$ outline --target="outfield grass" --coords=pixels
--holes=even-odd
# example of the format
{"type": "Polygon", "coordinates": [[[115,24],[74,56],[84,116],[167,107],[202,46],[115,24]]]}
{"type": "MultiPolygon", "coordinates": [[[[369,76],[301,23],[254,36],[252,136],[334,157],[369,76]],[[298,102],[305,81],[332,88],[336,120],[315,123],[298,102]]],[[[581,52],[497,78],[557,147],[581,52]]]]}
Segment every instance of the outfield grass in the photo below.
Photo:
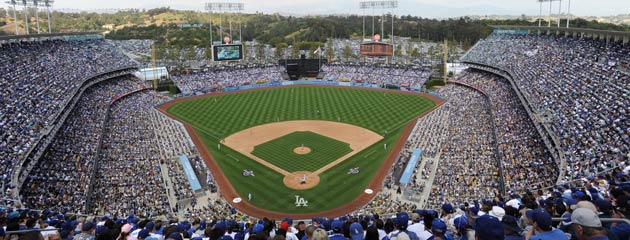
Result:
{"type": "Polygon", "coordinates": [[[388,93],[352,88],[332,88],[309,86],[301,86],[285,88],[274,88],[262,91],[253,91],[196,99],[173,105],[167,111],[198,129],[202,129],[209,135],[219,139],[244,129],[271,122],[293,120],[318,120],[339,121],[363,127],[380,134],[400,127],[419,114],[433,107],[434,103],[426,98],[414,95],[388,93]]]}
{"type": "Polygon", "coordinates": [[[298,131],[267,142],[254,147],[252,154],[289,172],[302,171],[308,171],[313,172],[319,169],[352,151],[348,143],[343,142],[330,138],[308,131],[298,131]],[[292,152],[296,148],[301,147],[302,144],[311,149],[310,153],[302,155],[292,152]]]}
{"type": "Polygon", "coordinates": [[[237,92],[232,94],[193,99],[173,105],[167,111],[195,128],[222,170],[240,196],[247,196],[250,192],[253,197],[250,203],[261,208],[284,213],[310,213],[334,208],[351,201],[361,194],[385,159],[392,147],[384,150],[383,145],[393,146],[401,134],[406,123],[435,106],[433,102],[421,96],[376,91],[354,88],[334,88],[311,86],[296,86],[298,87],[272,88],[260,91],[237,92]],[[305,190],[293,190],[284,185],[282,175],[225,146],[218,150],[217,145],[219,140],[231,134],[251,127],[279,120],[317,120],[340,121],[369,129],[380,134],[389,132],[382,140],[367,148],[334,167],[320,174],[320,183],[316,187],[305,190]],[[305,198],[309,203],[308,207],[295,207],[295,195],[305,198]],[[255,171],[255,177],[242,177],[242,169],[250,169],[255,171]],[[346,174],[349,168],[360,167],[360,173],[355,175],[346,174]]]}

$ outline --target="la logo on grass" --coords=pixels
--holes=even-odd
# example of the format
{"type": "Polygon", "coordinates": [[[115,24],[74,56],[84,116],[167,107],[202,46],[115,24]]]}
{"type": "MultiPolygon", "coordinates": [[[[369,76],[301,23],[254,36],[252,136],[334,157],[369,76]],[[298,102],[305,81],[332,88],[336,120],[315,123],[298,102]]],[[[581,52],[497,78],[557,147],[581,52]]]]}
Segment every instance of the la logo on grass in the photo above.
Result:
{"type": "Polygon", "coordinates": [[[307,207],[308,205],[308,201],[307,201],[303,198],[297,195],[295,197],[295,201],[296,207],[307,207]]]}

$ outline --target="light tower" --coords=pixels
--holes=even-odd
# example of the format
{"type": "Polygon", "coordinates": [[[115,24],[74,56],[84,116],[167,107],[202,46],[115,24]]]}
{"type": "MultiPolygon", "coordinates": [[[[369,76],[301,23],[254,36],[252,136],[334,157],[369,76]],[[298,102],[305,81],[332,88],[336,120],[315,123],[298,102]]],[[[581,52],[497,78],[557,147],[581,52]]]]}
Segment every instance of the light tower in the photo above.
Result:
{"type": "Polygon", "coordinates": [[[17,3],[16,0],[10,0],[5,2],[6,3],[10,5],[12,5],[13,9],[13,17],[15,25],[15,35],[19,35],[18,24],[18,22],[16,14],[16,7],[17,3]]]}
{"type": "MultiPolygon", "coordinates": [[[[365,9],[372,9],[373,12],[372,17],[372,37],[374,37],[376,32],[375,31],[375,16],[374,12],[377,8],[381,10],[381,35],[384,39],[385,35],[384,24],[385,20],[384,15],[386,9],[394,9],[398,8],[398,0],[363,0],[359,2],[360,9],[362,9],[364,14],[363,19],[363,37],[362,41],[365,41],[365,9]]],[[[395,16],[392,10],[391,14],[392,16],[391,34],[390,37],[390,42],[392,45],[392,49],[394,49],[394,22],[395,16]]],[[[392,50],[392,61],[395,57],[392,50]]]]}
{"type": "MultiPolygon", "coordinates": [[[[210,20],[209,24],[210,26],[210,39],[212,44],[213,40],[212,31],[212,12],[219,12],[219,31],[218,33],[221,40],[223,32],[222,25],[221,13],[227,13],[225,12],[234,13],[241,13],[244,9],[244,2],[207,2],[205,5],[205,10],[209,12],[210,20]]],[[[239,21],[239,40],[242,44],[241,25],[241,21],[239,21]]],[[[231,24],[231,20],[228,20],[229,24],[229,30],[230,38],[232,38],[231,24]]]]}
{"type": "Polygon", "coordinates": [[[32,0],[33,5],[35,8],[36,19],[37,29],[37,33],[40,34],[40,30],[39,15],[39,11],[38,6],[40,1],[38,0],[32,0]]]}
{"type": "MultiPolygon", "coordinates": [[[[552,9],[552,2],[556,2],[555,1],[559,2],[558,11],[558,18],[557,27],[560,28],[561,14],[561,10],[562,0],[537,0],[537,3],[538,1],[540,5],[539,16],[539,27],[541,27],[542,11],[542,6],[543,2],[549,2],[549,13],[547,17],[548,19],[548,27],[551,27],[552,9]]],[[[568,26],[568,21],[569,21],[567,17],[567,28],[568,26]]],[[[570,4],[570,0],[569,1],[569,6],[570,4]]]]}
{"type": "Polygon", "coordinates": [[[28,1],[26,0],[22,0],[21,3],[23,7],[24,19],[25,23],[26,35],[29,35],[30,31],[29,30],[29,22],[27,10],[28,10],[28,1]]]}
{"type": "Polygon", "coordinates": [[[50,7],[51,9],[53,2],[54,4],[54,0],[44,0],[44,3],[47,11],[48,25],[48,32],[51,33],[51,24],[50,11],[50,7]]]}

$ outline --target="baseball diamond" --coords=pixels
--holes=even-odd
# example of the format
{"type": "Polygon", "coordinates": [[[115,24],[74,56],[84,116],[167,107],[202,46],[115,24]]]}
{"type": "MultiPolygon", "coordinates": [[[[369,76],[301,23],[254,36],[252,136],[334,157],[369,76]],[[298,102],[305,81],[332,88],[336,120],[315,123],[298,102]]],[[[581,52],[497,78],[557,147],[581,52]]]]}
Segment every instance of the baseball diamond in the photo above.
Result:
{"type": "Polygon", "coordinates": [[[308,131],[297,131],[259,145],[255,146],[252,154],[280,167],[285,170],[292,172],[301,170],[314,172],[327,164],[352,151],[348,143],[343,142],[308,131]],[[302,144],[308,146],[311,150],[310,154],[298,155],[292,151],[297,148],[299,149],[302,144]]]}
{"type": "Polygon", "coordinates": [[[305,214],[336,215],[349,212],[366,203],[372,197],[363,190],[367,188],[379,190],[384,175],[410,131],[410,122],[437,106],[441,101],[428,95],[380,90],[373,90],[343,87],[301,86],[290,86],[206,95],[170,102],[159,107],[161,111],[178,120],[183,122],[217,180],[222,194],[229,201],[234,198],[249,199],[242,197],[252,195],[251,200],[232,203],[235,208],[254,216],[288,216],[299,217],[305,214]],[[310,148],[312,152],[301,156],[292,152],[303,145],[310,148]],[[254,176],[244,178],[242,174],[243,169],[253,170],[254,176]],[[307,205],[296,204],[295,195],[308,201],[307,205]],[[358,168],[362,169],[356,174],[348,175],[347,171],[358,168]]]}

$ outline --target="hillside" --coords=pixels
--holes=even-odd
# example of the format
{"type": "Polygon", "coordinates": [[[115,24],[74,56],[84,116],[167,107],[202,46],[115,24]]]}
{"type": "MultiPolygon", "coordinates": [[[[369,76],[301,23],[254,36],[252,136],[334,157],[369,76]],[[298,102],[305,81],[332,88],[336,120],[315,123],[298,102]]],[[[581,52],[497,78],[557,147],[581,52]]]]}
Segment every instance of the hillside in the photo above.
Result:
{"type": "MultiPolygon", "coordinates": [[[[107,39],[154,39],[159,45],[172,46],[209,46],[210,34],[208,26],[210,15],[205,12],[186,11],[167,8],[158,8],[147,10],[132,9],[111,13],[68,13],[56,11],[52,13],[53,32],[101,31],[108,32],[107,39]],[[177,24],[201,24],[201,28],[181,28],[177,24]]],[[[257,14],[212,14],[213,30],[213,40],[218,41],[222,38],[219,32],[219,23],[222,23],[224,36],[229,32],[229,22],[232,22],[233,38],[238,39],[239,23],[241,27],[243,41],[254,40],[274,46],[282,43],[290,45],[294,42],[324,42],[329,38],[362,38],[363,17],[355,15],[308,16],[304,17],[285,16],[278,14],[257,14]]],[[[475,44],[476,40],[486,37],[491,31],[490,25],[537,25],[530,19],[508,19],[502,20],[463,18],[440,20],[411,16],[396,16],[394,35],[432,41],[453,40],[465,47],[475,44]]],[[[621,31],[630,31],[630,26],[601,23],[594,20],[574,19],[572,25],[578,27],[605,29],[621,31]]],[[[15,25],[10,11],[0,8],[0,30],[7,34],[13,34],[15,25]]],[[[391,16],[385,16],[385,39],[391,34],[391,16]]],[[[45,13],[40,13],[42,32],[48,32],[45,13]]],[[[35,11],[29,12],[31,32],[35,32],[35,11]]],[[[366,17],[366,38],[371,34],[371,17],[366,17]]],[[[18,16],[20,32],[24,32],[23,20],[18,16]]],[[[378,16],[375,32],[381,32],[378,16]]]]}

